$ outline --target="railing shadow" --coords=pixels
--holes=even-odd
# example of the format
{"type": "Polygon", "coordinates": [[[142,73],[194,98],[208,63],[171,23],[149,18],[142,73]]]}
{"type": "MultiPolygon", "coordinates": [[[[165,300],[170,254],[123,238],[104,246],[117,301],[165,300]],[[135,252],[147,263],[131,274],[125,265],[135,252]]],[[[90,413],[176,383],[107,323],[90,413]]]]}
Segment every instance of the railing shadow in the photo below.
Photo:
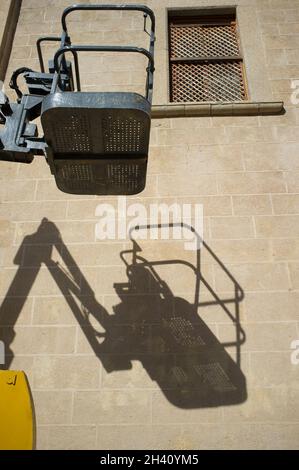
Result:
{"type": "MultiPolygon", "coordinates": [[[[149,261],[142,256],[142,251],[131,231],[132,248],[119,253],[125,265],[128,279],[127,283],[118,283],[113,286],[121,301],[113,309],[113,314],[109,314],[103,306],[98,303],[92,290],[62,239],[60,233],[54,223],[44,219],[35,233],[25,237],[14,260],[19,267],[0,308],[0,327],[6,347],[6,368],[10,367],[14,354],[12,348],[15,335],[14,327],[42,265],[46,266],[59,288],[94,352],[108,373],[131,369],[133,360],[139,360],[152,380],[157,383],[167,398],[173,405],[183,408],[196,408],[229,405],[243,402],[247,399],[246,379],[241,370],[241,347],[245,340],[245,334],[240,324],[239,305],[244,296],[243,290],[206,243],[202,242],[196,253],[196,265],[179,259],[149,261]],[[176,296],[158,273],[159,266],[182,264],[191,269],[195,277],[195,295],[192,303],[181,297],[176,296]],[[201,273],[201,250],[206,250],[230,281],[234,292],[232,298],[221,299],[201,273]],[[222,344],[200,316],[201,307],[205,307],[218,305],[228,318],[235,331],[235,339],[231,342],[222,344]],[[212,300],[200,302],[200,286],[205,286],[212,300]],[[53,261],[52,253],[54,246],[63,260],[64,265],[53,261]],[[235,360],[227,353],[227,347],[234,347],[236,351],[235,360]]],[[[147,230],[152,226],[139,227],[147,230]]],[[[193,231],[192,227],[185,227],[193,231]]]]}

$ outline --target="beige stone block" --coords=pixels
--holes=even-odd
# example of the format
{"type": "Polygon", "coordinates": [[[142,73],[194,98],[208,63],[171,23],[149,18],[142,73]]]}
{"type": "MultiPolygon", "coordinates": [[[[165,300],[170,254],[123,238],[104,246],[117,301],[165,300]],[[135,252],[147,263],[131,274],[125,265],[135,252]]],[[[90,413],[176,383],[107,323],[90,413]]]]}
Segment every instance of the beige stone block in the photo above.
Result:
{"type": "Polygon", "coordinates": [[[19,35],[15,35],[13,46],[13,48],[17,46],[23,46],[32,45],[34,44],[30,43],[30,35],[28,34],[21,35],[21,34],[19,35]]]}
{"type": "Polygon", "coordinates": [[[76,325],[77,321],[75,316],[65,297],[61,296],[55,297],[36,297],[34,301],[34,308],[33,312],[32,321],[34,325],[76,325]]]}
{"type": "MultiPolygon", "coordinates": [[[[297,8],[295,8],[297,9],[286,9],[284,13],[285,21],[288,23],[297,23],[299,20],[299,13],[297,8]]],[[[297,4],[296,6],[297,7],[297,4]]]]}
{"type": "Polygon", "coordinates": [[[241,143],[262,142],[265,140],[264,131],[262,128],[256,127],[251,127],[228,127],[225,129],[227,137],[230,143],[241,143]]]}
{"type": "Polygon", "coordinates": [[[279,168],[285,170],[298,170],[299,166],[298,161],[298,152],[299,148],[298,143],[287,143],[279,145],[279,150],[280,148],[278,159],[279,168]]]}
{"type": "MultiPolygon", "coordinates": [[[[216,445],[212,448],[228,450],[226,449],[241,450],[265,450],[297,448],[297,439],[299,427],[297,424],[271,423],[264,423],[234,422],[232,423],[226,422],[225,426],[221,425],[221,431],[220,436],[217,432],[215,438],[216,445]]],[[[213,437],[215,434],[213,431],[213,437]]]]}
{"type": "Polygon", "coordinates": [[[287,9],[296,8],[297,6],[297,1],[295,0],[270,0],[270,8],[272,9],[276,9],[276,8],[280,9],[284,8],[287,9]]]}
{"type": "Polygon", "coordinates": [[[250,322],[275,322],[283,320],[284,321],[297,321],[298,319],[299,293],[295,292],[256,292],[254,293],[246,293],[244,301],[244,306],[247,320],[250,322]]]}
{"type": "Polygon", "coordinates": [[[29,202],[31,203],[18,202],[18,204],[9,202],[0,205],[0,213],[4,213],[6,217],[9,217],[13,221],[41,221],[45,217],[51,220],[61,220],[66,218],[66,202],[58,201],[54,204],[51,202],[44,201],[42,202],[29,202]]]}
{"type": "Polygon", "coordinates": [[[276,214],[284,215],[289,214],[299,214],[299,194],[285,194],[283,195],[272,195],[272,199],[274,212],[276,214]]]}
{"type": "Polygon", "coordinates": [[[29,9],[31,8],[24,8],[26,9],[22,9],[21,18],[21,23],[32,24],[39,23],[43,22],[46,10],[42,8],[41,7],[38,11],[36,8],[29,9]]]}
{"type": "Polygon", "coordinates": [[[285,179],[287,187],[287,192],[292,193],[299,193],[299,171],[294,171],[290,172],[285,172],[285,179]]]}
{"type": "Polygon", "coordinates": [[[140,424],[150,423],[151,417],[151,392],[142,390],[113,390],[104,390],[95,392],[76,392],[75,395],[73,413],[73,424],[140,424]]]}
{"type": "Polygon", "coordinates": [[[291,281],[292,285],[294,289],[298,289],[299,287],[299,263],[293,262],[288,264],[290,273],[291,281]]]}
{"type": "MultiPolygon", "coordinates": [[[[66,244],[77,243],[93,243],[95,240],[95,223],[90,221],[57,221],[55,225],[59,232],[62,238],[62,242],[66,244]]],[[[38,228],[38,224],[35,222],[18,222],[16,230],[16,243],[18,244],[22,243],[24,237],[30,234],[34,234],[38,228]]],[[[55,235],[54,226],[53,228],[53,233],[51,230],[44,238],[40,243],[43,244],[50,244],[58,240],[55,235]]]]}
{"type": "MultiPolygon", "coordinates": [[[[298,74],[299,69],[298,65],[292,64],[285,65],[279,66],[268,66],[268,73],[272,80],[271,82],[271,86],[274,85],[273,91],[276,92],[282,91],[283,92],[287,92],[291,89],[291,85],[292,81],[298,74]]],[[[289,125],[295,124],[291,120],[292,114],[292,109],[288,109],[286,113],[282,115],[277,115],[276,119],[272,119],[276,116],[274,116],[268,121],[270,126],[272,121],[274,124],[276,120],[279,124],[280,121],[282,125],[290,124],[289,125]]],[[[264,116],[264,118],[261,122],[267,123],[266,118],[270,116],[264,116]]]]}
{"type": "Polygon", "coordinates": [[[116,215],[118,212],[118,203],[116,198],[109,197],[105,197],[105,201],[99,197],[94,198],[96,199],[84,200],[76,200],[68,201],[67,212],[67,218],[71,220],[94,220],[99,219],[96,211],[98,206],[104,202],[104,204],[108,204],[112,206],[116,215]]]}
{"type": "MultiPolygon", "coordinates": [[[[159,275],[168,286],[171,290],[175,296],[180,296],[185,297],[185,295],[189,293],[194,294],[195,286],[195,275],[193,271],[189,267],[182,265],[163,265],[157,267],[157,271],[159,275]]],[[[201,275],[210,286],[214,287],[213,267],[211,264],[203,265],[202,263],[201,268],[201,275]]],[[[202,289],[204,292],[204,287],[202,284],[202,289]]]]}
{"type": "MultiPolygon", "coordinates": [[[[13,242],[14,235],[15,229],[14,224],[9,221],[10,220],[0,219],[0,247],[2,248],[6,248],[10,246],[13,242]]],[[[0,211],[1,209],[1,203],[0,205],[0,211]]]]}
{"type": "Polygon", "coordinates": [[[37,423],[38,425],[45,424],[68,424],[71,422],[72,402],[72,393],[63,391],[41,391],[33,390],[33,398],[37,423]]]}
{"type": "Polygon", "coordinates": [[[179,426],[163,426],[144,424],[142,425],[98,426],[98,432],[97,449],[123,450],[132,449],[132,450],[153,449],[178,449],[181,442],[181,431],[179,426]]]}
{"type": "Polygon", "coordinates": [[[74,195],[62,192],[57,188],[55,183],[54,178],[49,179],[39,180],[37,183],[36,200],[40,201],[44,201],[69,200],[90,199],[94,199],[94,196],[74,195]]]}
{"type": "MultiPolygon", "coordinates": [[[[245,239],[222,240],[213,240],[211,247],[216,255],[224,265],[227,263],[256,262],[267,261],[272,261],[272,255],[271,244],[269,240],[245,239]]],[[[207,257],[203,259],[208,263],[207,257]]]]}
{"type": "MultiPolygon", "coordinates": [[[[227,268],[245,291],[284,290],[288,290],[290,286],[289,285],[288,274],[286,265],[282,263],[245,263],[243,264],[226,265],[227,268]]],[[[216,289],[219,291],[229,291],[231,288],[230,282],[228,282],[227,277],[220,269],[217,269],[215,274],[216,278],[216,289]]]]}
{"type": "Polygon", "coordinates": [[[290,351],[284,352],[277,351],[267,352],[255,352],[251,353],[251,379],[253,387],[279,387],[282,389],[296,389],[298,384],[298,366],[291,363],[291,348],[290,351]]]}
{"type": "MultiPolygon", "coordinates": [[[[295,326],[294,322],[288,322],[282,321],[280,322],[271,322],[244,323],[243,326],[246,336],[246,340],[242,347],[242,352],[249,351],[289,351],[291,342],[294,338],[295,330],[294,332],[295,326]]],[[[229,325],[219,325],[218,328],[219,339],[222,343],[234,340],[234,329],[229,325]]]]}
{"type": "Polygon", "coordinates": [[[73,260],[68,260],[64,261],[65,266],[69,265],[70,266],[74,265],[79,267],[86,266],[123,266],[123,262],[121,259],[120,255],[123,250],[123,243],[118,243],[118,239],[114,242],[108,241],[99,241],[93,244],[89,244],[91,243],[72,245],[68,250],[71,255],[73,260]]]}
{"type": "Polygon", "coordinates": [[[13,202],[17,202],[30,201],[34,200],[35,190],[36,186],[36,182],[34,180],[28,181],[18,180],[14,180],[13,189],[10,181],[6,180],[3,184],[4,184],[4,201],[13,202]]]}
{"type": "Polygon", "coordinates": [[[282,172],[248,172],[246,173],[217,174],[217,177],[220,193],[227,194],[258,194],[265,193],[286,192],[282,172]]]}
{"type": "Polygon", "coordinates": [[[33,383],[34,389],[55,390],[65,389],[88,390],[97,390],[100,386],[100,382],[101,364],[99,359],[93,355],[94,356],[84,356],[72,355],[70,356],[36,356],[34,359],[34,381],[33,383]]]}
{"type": "MultiPolygon", "coordinates": [[[[33,24],[34,24],[34,33],[44,35],[42,34],[47,34],[46,31],[51,32],[50,29],[52,29],[50,23],[46,24],[42,21],[38,22],[39,21],[34,21],[33,23],[29,22],[20,21],[18,24],[18,34],[24,35],[29,34],[31,34],[33,29],[33,24]]],[[[60,26],[60,34],[61,32],[61,24],[60,26]]],[[[59,32],[58,28],[57,30],[57,34],[59,32]]],[[[36,12],[36,9],[34,9],[34,12],[36,12]]]]}
{"type": "Polygon", "coordinates": [[[267,9],[267,10],[262,11],[259,13],[260,21],[261,25],[262,23],[269,24],[275,24],[280,22],[282,18],[282,12],[278,10],[267,9]]]}
{"type": "Polygon", "coordinates": [[[191,128],[196,129],[200,127],[201,128],[210,128],[212,125],[212,118],[210,117],[205,117],[203,116],[199,118],[197,117],[190,117],[174,118],[170,120],[172,129],[189,129],[191,128]]]}
{"type": "MultiPolygon", "coordinates": [[[[18,326],[14,328],[15,334],[11,348],[15,354],[55,354],[59,353],[64,354],[71,354],[74,352],[75,334],[75,327],[46,327],[18,326]]],[[[11,329],[7,327],[3,329],[3,335],[4,341],[11,336],[11,329]]]]}
{"type": "Polygon", "coordinates": [[[21,298],[13,298],[7,297],[5,298],[0,298],[0,319],[1,327],[10,325],[14,326],[31,325],[31,320],[33,305],[33,297],[21,298]]]}
{"type": "Polygon", "coordinates": [[[194,174],[203,173],[210,173],[226,171],[226,172],[233,171],[242,171],[243,169],[242,155],[238,146],[227,146],[226,147],[213,145],[209,146],[196,146],[192,145],[189,147],[188,158],[188,168],[189,172],[194,172],[194,174]]]}
{"type": "Polygon", "coordinates": [[[124,71],[130,71],[135,70],[139,72],[141,71],[145,72],[147,60],[140,55],[136,54],[135,55],[131,54],[130,55],[126,54],[110,55],[112,54],[105,54],[102,59],[102,61],[99,70],[111,72],[117,72],[121,73],[124,71]]]}
{"type": "Polygon", "coordinates": [[[39,427],[39,431],[37,435],[37,450],[96,450],[96,426],[78,426],[74,425],[70,426],[54,426],[56,425],[48,426],[44,425],[39,427]]]}
{"type": "Polygon", "coordinates": [[[148,170],[149,174],[177,174],[178,170],[178,167],[182,167],[182,171],[186,171],[187,161],[187,145],[183,145],[173,146],[170,145],[166,146],[151,146],[150,149],[148,164],[148,170]]]}
{"type": "Polygon", "coordinates": [[[260,26],[261,33],[264,35],[268,35],[272,36],[278,34],[279,34],[279,25],[277,24],[263,24],[263,22],[260,26]]]}
{"type": "Polygon", "coordinates": [[[18,167],[15,163],[11,162],[9,162],[1,161],[1,168],[2,168],[0,177],[1,185],[2,187],[2,185],[6,179],[12,179],[16,177],[17,173],[18,167]]]}
{"type": "Polygon", "coordinates": [[[194,176],[194,173],[182,173],[184,174],[172,175],[158,175],[158,193],[160,197],[167,196],[209,195],[213,195],[217,193],[216,180],[215,175],[198,175],[194,176]]]}
{"type": "Polygon", "coordinates": [[[272,241],[273,259],[276,261],[286,261],[299,260],[299,239],[273,239],[272,241]]]}
{"type": "Polygon", "coordinates": [[[299,37],[292,35],[290,36],[286,35],[280,36],[265,36],[264,39],[264,43],[266,48],[269,49],[295,49],[299,47],[299,37]]]}
{"type": "Polygon", "coordinates": [[[231,200],[230,196],[220,196],[214,195],[216,196],[204,196],[192,197],[185,198],[181,197],[177,198],[177,204],[202,204],[203,208],[203,213],[205,217],[212,216],[221,216],[232,215],[232,207],[231,200]]]}
{"type": "Polygon", "coordinates": [[[227,238],[232,239],[246,238],[250,238],[254,236],[253,225],[253,221],[251,217],[211,217],[210,222],[211,237],[217,239],[227,238]]]}
{"type": "Polygon", "coordinates": [[[274,216],[255,216],[256,229],[257,237],[283,238],[287,238],[291,235],[294,239],[298,236],[299,232],[299,216],[295,215],[278,215],[274,216]]]}
{"type": "Polygon", "coordinates": [[[299,62],[298,57],[298,51],[299,49],[287,49],[285,52],[287,63],[291,65],[298,65],[299,62]]]}
{"type": "Polygon", "coordinates": [[[287,93],[290,89],[291,91],[291,80],[281,79],[282,80],[275,79],[277,80],[272,79],[270,82],[271,88],[274,93],[278,93],[280,92],[287,93]]]}
{"type": "Polygon", "coordinates": [[[243,146],[243,157],[245,168],[246,170],[253,171],[275,170],[279,169],[279,165],[278,161],[279,159],[280,149],[279,145],[275,144],[265,143],[254,143],[249,146],[243,146]]]}
{"type": "Polygon", "coordinates": [[[234,214],[239,216],[258,215],[267,215],[272,214],[272,208],[271,201],[269,195],[251,195],[247,196],[247,195],[243,196],[232,196],[233,210],[234,214]]]}
{"type": "Polygon", "coordinates": [[[295,63],[293,62],[288,62],[288,59],[289,53],[294,50],[290,50],[278,49],[270,50],[268,48],[266,56],[266,62],[268,65],[275,66],[280,66],[287,65],[287,63],[295,63]]]}
{"type": "MultiPolygon", "coordinates": [[[[50,177],[50,171],[49,167],[44,158],[40,157],[36,157],[31,164],[27,165],[19,165],[17,168],[17,175],[18,179],[22,179],[26,180],[44,178],[50,177]]],[[[39,121],[37,121],[37,124],[39,124],[39,121]]]]}
{"type": "Polygon", "coordinates": [[[224,421],[237,422],[241,421],[254,422],[269,422],[273,421],[288,422],[296,422],[298,419],[298,408],[294,408],[294,403],[296,403],[298,399],[298,391],[278,388],[259,388],[257,389],[252,389],[247,401],[240,406],[232,407],[226,407],[224,410],[224,421]]]}
{"type": "Polygon", "coordinates": [[[195,133],[191,127],[187,129],[169,129],[171,130],[160,129],[157,136],[158,144],[161,145],[180,145],[185,142],[187,142],[191,145],[192,144],[202,145],[223,144],[227,143],[227,137],[225,133],[224,129],[214,128],[198,128],[195,133]]]}
{"type": "Polygon", "coordinates": [[[185,424],[210,423],[217,423],[221,418],[221,412],[220,408],[207,408],[187,409],[176,407],[170,404],[166,397],[162,394],[161,390],[153,393],[152,399],[153,415],[153,424],[185,424]]]}
{"type": "Polygon", "coordinates": [[[279,126],[274,129],[275,133],[275,138],[280,142],[284,142],[282,143],[289,142],[297,142],[298,138],[298,127],[294,126],[279,126]]]}
{"type": "Polygon", "coordinates": [[[25,59],[30,57],[31,55],[32,48],[31,46],[23,45],[21,46],[15,46],[12,51],[11,55],[11,59],[25,59]]]}
{"type": "MultiPolygon", "coordinates": [[[[128,389],[132,390],[143,389],[157,389],[158,387],[157,383],[153,380],[151,378],[144,367],[141,362],[134,360],[132,363],[132,368],[129,370],[111,371],[113,372],[107,373],[103,368],[102,377],[102,381],[101,385],[103,389],[111,390],[111,394],[116,389],[128,389]]],[[[130,357],[128,355],[128,360],[130,357]]]]}

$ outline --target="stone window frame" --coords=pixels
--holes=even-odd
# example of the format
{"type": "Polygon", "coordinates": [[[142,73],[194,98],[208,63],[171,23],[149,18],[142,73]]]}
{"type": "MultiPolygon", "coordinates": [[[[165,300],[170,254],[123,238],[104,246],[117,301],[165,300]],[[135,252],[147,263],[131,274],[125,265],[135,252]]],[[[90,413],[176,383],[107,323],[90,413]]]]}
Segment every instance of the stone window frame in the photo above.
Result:
{"type": "Polygon", "coordinates": [[[155,60],[156,66],[154,82],[154,96],[153,100],[155,117],[162,117],[172,113],[176,107],[179,115],[185,115],[187,108],[193,109],[192,113],[203,115],[223,114],[227,115],[238,114],[281,114],[283,110],[283,102],[274,102],[268,77],[265,52],[262,46],[262,36],[258,20],[258,13],[255,7],[236,4],[232,5],[209,5],[201,6],[199,1],[189,0],[188,5],[159,7],[155,11],[157,20],[156,31],[156,45],[155,60]],[[212,13],[216,11],[223,13],[235,10],[241,50],[247,82],[248,101],[219,103],[201,102],[186,105],[170,102],[169,65],[168,22],[168,12],[174,13],[181,12],[192,14],[196,12],[199,16],[203,11],[212,13]],[[180,113],[179,108],[182,108],[180,113]]]}

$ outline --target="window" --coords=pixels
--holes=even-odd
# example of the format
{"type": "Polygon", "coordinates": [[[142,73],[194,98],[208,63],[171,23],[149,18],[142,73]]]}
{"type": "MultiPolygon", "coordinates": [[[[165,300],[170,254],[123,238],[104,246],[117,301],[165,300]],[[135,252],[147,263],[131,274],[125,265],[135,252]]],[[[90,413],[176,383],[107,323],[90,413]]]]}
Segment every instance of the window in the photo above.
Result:
{"type": "Polygon", "coordinates": [[[235,13],[223,14],[210,14],[207,9],[205,15],[195,15],[190,12],[169,12],[169,60],[170,82],[170,101],[175,102],[229,101],[242,101],[247,99],[243,59],[241,55],[235,13]]]}

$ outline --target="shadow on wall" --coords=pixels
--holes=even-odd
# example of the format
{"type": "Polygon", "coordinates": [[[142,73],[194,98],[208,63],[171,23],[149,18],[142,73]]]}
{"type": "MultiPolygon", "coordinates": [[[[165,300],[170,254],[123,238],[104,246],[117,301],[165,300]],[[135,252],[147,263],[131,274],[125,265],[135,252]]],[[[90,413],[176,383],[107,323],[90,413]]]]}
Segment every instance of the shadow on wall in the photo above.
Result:
{"type": "MultiPolygon", "coordinates": [[[[204,241],[197,251],[197,266],[179,259],[158,261],[149,261],[142,256],[142,251],[131,233],[132,249],[119,253],[125,265],[128,279],[126,283],[113,285],[120,299],[120,303],[114,309],[113,314],[109,314],[96,300],[94,293],[65,245],[55,224],[44,218],[36,233],[25,237],[15,258],[14,263],[20,266],[0,308],[0,325],[6,347],[7,362],[5,367],[9,369],[13,356],[12,345],[15,335],[14,326],[42,264],[46,266],[59,287],[95,354],[99,358],[107,372],[132,369],[132,360],[139,360],[153,381],[156,381],[167,398],[174,405],[181,408],[201,408],[237,404],[247,399],[246,380],[240,368],[240,354],[241,346],[245,341],[245,334],[240,325],[239,316],[239,305],[244,296],[242,289],[218,258],[204,241]],[[190,303],[183,298],[175,296],[157,272],[158,266],[183,264],[193,270],[196,279],[194,302],[190,303]],[[221,268],[232,284],[234,292],[233,298],[221,300],[200,272],[202,250],[207,250],[217,265],[221,268]],[[218,305],[231,321],[235,332],[235,340],[224,345],[220,342],[200,316],[201,307],[211,306],[218,305]],[[201,286],[205,286],[213,299],[208,302],[199,302],[201,286]],[[58,250],[67,268],[52,260],[52,251],[54,247],[58,250]],[[236,347],[236,362],[226,351],[226,347],[236,347]]],[[[148,229],[152,227],[146,226],[139,228],[148,229]]]]}

